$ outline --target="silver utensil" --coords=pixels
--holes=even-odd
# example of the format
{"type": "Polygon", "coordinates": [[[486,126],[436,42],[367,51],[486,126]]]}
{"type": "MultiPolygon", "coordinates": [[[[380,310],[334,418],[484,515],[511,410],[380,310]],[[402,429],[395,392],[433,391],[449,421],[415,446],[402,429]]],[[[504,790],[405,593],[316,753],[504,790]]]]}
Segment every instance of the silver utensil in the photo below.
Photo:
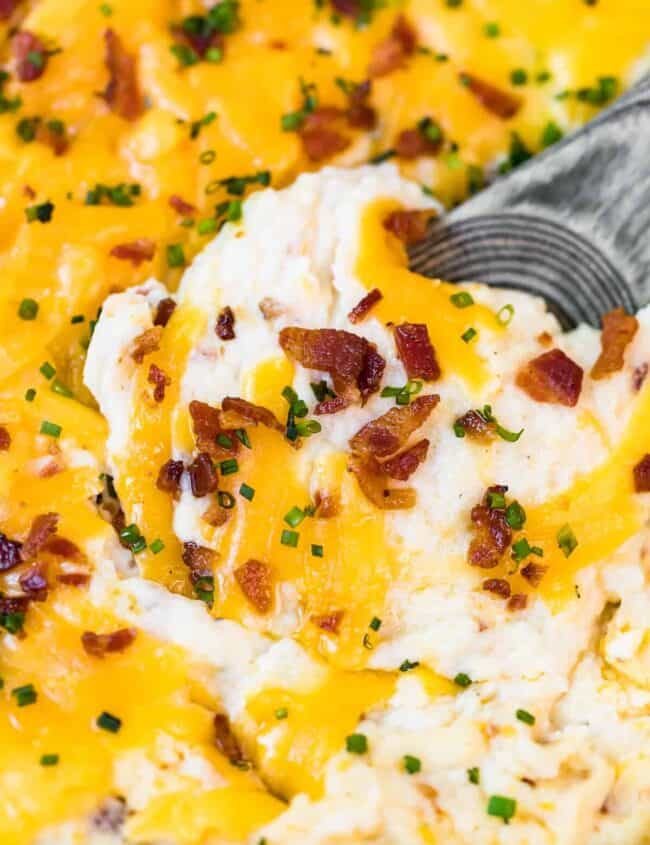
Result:
{"type": "Polygon", "coordinates": [[[601,315],[620,305],[632,312],[650,300],[650,77],[645,78],[590,123],[459,206],[433,225],[427,239],[414,247],[410,253],[412,270],[450,281],[475,281],[518,289],[542,296],[566,329],[583,321],[599,327],[601,315]]]}

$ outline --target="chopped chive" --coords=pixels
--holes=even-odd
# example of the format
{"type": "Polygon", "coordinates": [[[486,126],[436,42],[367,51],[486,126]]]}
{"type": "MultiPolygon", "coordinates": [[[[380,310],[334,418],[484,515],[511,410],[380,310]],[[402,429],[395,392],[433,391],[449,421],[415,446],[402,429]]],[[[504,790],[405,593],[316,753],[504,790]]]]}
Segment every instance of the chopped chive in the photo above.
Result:
{"type": "Polygon", "coordinates": [[[255,489],[245,483],[242,483],[239,489],[239,494],[243,497],[249,501],[253,500],[255,493],[255,489]]]}
{"type": "Polygon", "coordinates": [[[199,235],[204,235],[209,234],[215,232],[217,227],[217,223],[216,219],[212,218],[207,218],[198,222],[197,231],[199,235]]]}
{"type": "Polygon", "coordinates": [[[183,247],[181,244],[169,244],[167,247],[167,260],[169,268],[181,267],[185,265],[185,257],[183,247]]]}
{"type": "Polygon", "coordinates": [[[28,224],[29,223],[37,221],[44,224],[50,222],[54,209],[54,204],[47,200],[46,202],[25,208],[25,213],[28,224]]]}
{"type": "Polygon", "coordinates": [[[182,44],[175,44],[170,47],[170,50],[177,59],[179,63],[182,67],[189,67],[198,63],[200,59],[197,53],[189,46],[182,44]]]}
{"type": "Polygon", "coordinates": [[[510,75],[510,80],[513,85],[517,86],[521,86],[527,84],[528,80],[528,75],[525,69],[517,68],[512,71],[510,75]]]}
{"type": "Polygon", "coordinates": [[[466,343],[470,343],[477,335],[477,331],[472,327],[470,327],[461,335],[461,339],[466,343]]]}
{"type": "Polygon", "coordinates": [[[543,558],[543,551],[540,547],[530,546],[526,538],[522,538],[512,544],[512,549],[511,556],[514,561],[520,562],[530,555],[532,554],[543,558]]]}
{"type": "Polygon", "coordinates": [[[99,10],[104,16],[108,17],[112,15],[112,7],[107,3],[103,3],[99,6],[99,10]]]}
{"type": "Polygon", "coordinates": [[[288,710],[286,707],[282,707],[275,710],[275,718],[279,720],[285,720],[288,716],[288,710]]]}
{"type": "Polygon", "coordinates": [[[562,139],[564,133],[554,121],[549,121],[544,128],[541,135],[541,143],[543,147],[548,147],[562,139]]]}
{"type": "Polygon", "coordinates": [[[63,396],[67,398],[73,398],[74,394],[70,388],[69,388],[58,379],[54,379],[51,384],[51,390],[55,393],[59,395],[63,396]]]}
{"type": "Polygon", "coordinates": [[[418,661],[411,661],[407,659],[401,663],[399,667],[399,671],[404,673],[412,670],[416,668],[420,665],[418,661]]]}
{"type": "Polygon", "coordinates": [[[226,491],[219,491],[217,494],[217,498],[219,505],[223,508],[227,510],[232,509],[235,505],[235,500],[234,496],[230,493],[226,491]]]}
{"type": "Polygon", "coordinates": [[[223,447],[227,449],[232,449],[233,445],[232,439],[228,435],[221,433],[216,437],[216,442],[223,447]]]}
{"type": "Polygon", "coordinates": [[[165,547],[163,542],[160,538],[156,538],[149,546],[150,550],[153,554],[159,554],[165,547]]]}
{"type": "Polygon", "coordinates": [[[457,438],[463,438],[467,435],[463,426],[460,422],[456,421],[453,425],[453,429],[454,433],[457,438]]]}
{"type": "Polygon", "coordinates": [[[506,500],[504,494],[499,492],[491,491],[487,493],[487,504],[490,509],[504,509],[506,506],[506,500]]]}
{"type": "Polygon", "coordinates": [[[378,165],[396,156],[398,152],[394,149],[389,149],[385,151],[374,156],[369,159],[368,163],[371,165],[378,165]]]}
{"type": "Polygon", "coordinates": [[[60,759],[58,754],[43,754],[40,759],[40,765],[45,767],[54,766],[58,764],[60,759]]]}
{"type": "Polygon", "coordinates": [[[455,293],[450,296],[450,300],[453,305],[458,308],[463,309],[468,307],[474,304],[474,300],[470,293],[463,291],[461,292],[455,293]]]}
{"type": "Polygon", "coordinates": [[[505,513],[506,521],[511,528],[518,530],[522,528],[526,520],[526,514],[524,508],[520,505],[518,501],[514,501],[508,505],[505,513]]]}
{"type": "Polygon", "coordinates": [[[478,767],[472,767],[467,770],[467,774],[469,782],[475,785],[478,785],[480,781],[480,771],[478,767]]]}
{"type": "Polygon", "coordinates": [[[517,442],[520,438],[524,431],[524,429],[522,429],[517,432],[513,432],[506,429],[497,422],[495,429],[498,436],[502,439],[508,442],[517,442]]]}
{"type": "Polygon", "coordinates": [[[77,315],[73,315],[70,320],[71,324],[78,324],[84,322],[85,318],[84,315],[79,314],[77,315]]]}
{"type": "Polygon", "coordinates": [[[409,774],[415,774],[421,771],[421,760],[418,758],[407,754],[403,758],[403,763],[405,771],[409,774]]]}
{"type": "Polygon", "coordinates": [[[570,525],[566,524],[557,532],[557,539],[558,547],[562,550],[565,557],[568,558],[573,552],[578,545],[578,541],[570,525]]]}
{"type": "Polygon", "coordinates": [[[195,596],[211,608],[214,600],[214,578],[211,576],[204,576],[197,580],[194,586],[195,596]]]}
{"type": "Polygon", "coordinates": [[[379,631],[380,627],[381,627],[382,621],[381,619],[375,616],[371,620],[369,624],[369,626],[374,632],[379,631]]]}
{"type": "Polygon", "coordinates": [[[495,38],[501,34],[499,22],[487,22],[484,26],[484,32],[485,36],[491,38],[495,38]]]}
{"type": "Polygon", "coordinates": [[[465,673],[460,672],[453,678],[455,685],[465,688],[471,685],[472,681],[470,677],[465,673]]]}
{"type": "Polygon", "coordinates": [[[240,442],[247,448],[250,449],[252,448],[250,439],[248,434],[246,430],[242,428],[237,428],[239,429],[235,429],[235,435],[240,442]]]}
{"type": "Polygon", "coordinates": [[[241,220],[242,216],[242,201],[239,199],[235,199],[230,201],[229,200],[226,216],[227,222],[237,222],[241,220]]]}
{"type": "Polygon", "coordinates": [[[292,548],[296,548],[298,544],[299,537],[299,533],[295,531],[284,529],[282,532],[280,540],[281,544],[292,548]]]}
{"type": "Polygon", "coordinates": [[[531,726],[535,724],[535,716],[529,712],[523,709],[517,709],[515,714],[517,719],[522,722],[526,724],[531,726]]]}
{"type": "Polygon", "coordinates": [[[45,420],[41,422],[40,433],[46,435],[56,438],[58,438],[62,431],[62,427],[55,423],[45,420]]]}
{"type": "Polygon", "coordinates": [[[15,697],[17,706],[21,707],[30,705],[36,702],[38,696],[34,685],[30,683],[13,689],[11,690],[11,694],[15,697]]]}
{"type": "Polygon", "coordinates": [[[310,386],[315,397],[318,402],[323,402],[327,396],[334,398],[335,394],[328,386],[325,380],[322,380],[317,383],[310,383],[310,386]]]}
{"type": "Polygon", "coordinates": [[[38,303],[34,299],[28,298],[24,298],[19,305],[18,314],[20,318],[26,321],[31,321],[35,319],[38,313],[39,307],[38,303]]]}
{"type": "Polygon", "coordinates": [[[368,751],[368,745],[367,738],[364,734],[357,733],[346,736],[346,749],[349,753],[364,754],[368,751]]]}
{"type": "Polygon", "coordinates": [[[236,473],[239,469],[239,467],[237,459],[231,458],[220,462],[219,466],[222,475],[227,475],[236,473]]]}
{"type": "Polygon", "coordinates": [[[307,421],[296,423],[296,429],[298,436],[304,437],[308,437],[314,434],[320,433],[322,426],[317,420],[307,420],[307,421]]]}
{"type": "Polygon", "coordinates": [[[506,825],[511,818],[516,814],[516,800],[511,798],[497,795],[492,795],[489,799],[487,807],[487,813],[492,816],[501,817],[506,825]]]}
{"type": "Polygon", "coordinates": [[[0,626],[12,634],[16,634],[22,630],[25,619],[25,612],[17,612],[15,613],[0,614],[0,626]]]}
{"type": "Polygon", "coordinates": [[[41,374],[48,380],[52,378],[55,374],[56,370],[50,363],[46,361],[41,365],[40,370],[41,374]]]}
{"type": "Polygon", "coordinates": [[[322,558],[324,555],[324,550],[322,545],[318,544],[311,544],[311,552],[312,556],[322,558]]]}
{"type": "Polygon", "coordinates": [[[96,726],[104,730],[115,734],[119,732],[122,724],[121,719],[105,711],[103,711],[97,719],[96,722],[96,726]]]}
{"type": "Polygon", "coordinates": [[[507,304],[500,308],[496,315],[497,321],[504,326],[508,326],[512,320],[514,316],[515,310],[511,304],[507,304]]]}
{"type": "Polygon", "coordinates": [[[26,401],[31,402],[33,401],[36,395],[36,390],[32,388],[29,388],[25,393],[24,397],[26,401]]]}
{"type": "Polygon", "coordinates": [[[209,165],[214,161],[216,157],[216,152],[212,149],[203,151],[200,155],[199,158],[200,163],[204,165],[209,165]]]}

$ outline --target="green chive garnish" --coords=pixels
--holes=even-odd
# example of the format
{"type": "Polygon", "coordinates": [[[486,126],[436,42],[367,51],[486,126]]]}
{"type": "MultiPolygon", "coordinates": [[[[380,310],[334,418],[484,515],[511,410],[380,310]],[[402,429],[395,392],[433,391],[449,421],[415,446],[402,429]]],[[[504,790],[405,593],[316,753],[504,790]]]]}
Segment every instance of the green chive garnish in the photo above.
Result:
{"type": "Polygon", "coordinates": [[[492,795],[489,799],[487,807],[487,813],[492,816],[501,817],[506,824],[516,814],[516,800],[511,798],[497,795],[492,795]]]}
{"type": "Polygon", "coordinates": [[[478,335],[477,331],[473,327],[469,327],[461,336],[461,338],[465,343],[469,343],[478,335]]]}
{"type": "Polygon", "coordinates": [[[159,554],[165,547],[163,541],[157,537],[149,546],[150,550],[153,554],[159,554]]]}
{"type": "Polygon", "coordinates": [[[357,733],[346,736],[346,750],[350,753],[361,754],[365,754],[368,749],[367,737],[364,734],[357,733]]]}
{"type": "Polygon", "coordinates": [[[122,724],[121,719],[105,711],[103,711],[97,719],[96,723],[98,727],[104,730],[115,734],[119,732],[122,724]]]}
{"type": "Polygon", "coordinates": [[[522,722],[526,724],[531,726],[535,724],[535,716],[529,712],[523,709],[517,709],[515,714],[517,719],[522,722]]]}
{"type": "Polygon", "coordinates": [[[474,300],[470,293],[463,291],[461,292],[455,293],[450,296],[450,300],[453,305],[459,309],[463,309],[468,307],[474,304],[474,300]]]}
{"type": "Polygon", "coordinates": [[[295,531],[285,529],[282,532],[280,540],[281,544],[292,548],[296,548],[298,544],[299,537],[299,533],[295,531]]]}
{"type": "Polygon", "coordinates": [[[238,463],[237,459],[233,458],[219,462],[220,470],[222,475],[227,475],[236,473],[239,469],[238,463]]]}
{"type": "Polygon", "coordinates": [[[465,688],[471,685],[472,681],[470,677],[465,673],[458,673],[454,678],[454,683],[458,686],[465,688]]]}
{"type": "Polygon", "coordinates": [[[18,314],[20,318],[26,321],[31,321],[35,319],[38,313],[39,307],[38,303],[34,299],[28,298],[24,298],[19,305],[18,314]]]}
{"type": "Polygon", "coordinates": [[[480,771],[477,767],[473,767],[467,770],[467,774],[469,782],[476,785],[480,783],[480,771]]]}
{"type": "Polygon", "coordinates": [[[411,661],[407,659],[401,663],[399,667],[399,671],[404,673],[413,670],[419,666],[419,661],[411,661]]]}
{"type": "Polygon", "coordinates": [[[62,427],[55,423],[45,420],[41,422],[40,433],[46,435],[50,436],[54,438],[58,438],[62,431],[62,427]]]}
{"type": "Polygon", "coordinates": [[[36,395],[36,390],[32,388],[29,388],[25,393],[24,397],[26,401],[31,402],[33,401],[36,395]]]}
{"type": "Polygon", "coordinates": [[[275,710],[275,718],[279,720],[287,719],[288,715],[288,710],[286,707],[282,707],[275,710]]]}
{"type": "Polygon", "coordinates": [[[56,370],[50,363],[46,361],[41,365],[40,370],[41,374],[48,380],[52,378],[55,374],[56,370]]]}
{"type": "Polygon", "coordinates": [[[43,754],[40,759],[40,765],[45,767],[54,766],[58,764],[60,758],[58,754],[43,754]]]}
{"type": "Polygon", "coordinates": [[[505,515],[506,517],[506,521],[511,528],[518,530],[522,528],[526,520],[526,514],[524,508],[516,501],[514,501],[507,506],[505,515]]]}
{"type": "Polygon", "coordinates": [[[564,555],[567,559],[573,552],[578,545],[578,541],[570,525],[566,524],[557,532],[557,542],[560,549],[562,549],[564,555]]]}
{"type": "Polygon", "coordinates": [[[13,689],[11,691],[11,695],[15,696],[17,706],[21,707],[33,704],[37,701],[37,693],[34,685],[30,683],[13,689]]]}
{"type": "Polygon", "coordinates": [[[382,621],[381,619],[377,617],[373,617],[370,623],[369,622],[369,626],[373,631],[377,631],[381,628],[382,621]]]}
{"type": "Polygon", "coordinates": [[[255,489],[243,482],[239,489],[240,495],[249,501],[253,500],[255,493],[255,489]]]}
{"type": "Polygon", "coordinates": [[[403,763],[405,771],[409,774],[414,774],[420,772],[421,768],[421,760],[418,758],[407,754],[403,758],[403,763]]]}
{"type": "Polygon", "coordinates": [[[497,321],[504,326],[508,326],[512,320],[514,316],[515,310],[511,304],[507,304],[501,307],[496,314],[497,321]]]}
{"type": "Polygon", "coordinates": [[[169,244],[167,247],[167,263],[170,268],[181,267],[185,265],[185,257],[183,247],[181,244],[169,244]]]}
{"type": "Polygon", "coordinates": [[[312,556],[322,558],[324,555],[324,550],[322,545],[318,544],[311,544],[311,552],[312,556]]]}

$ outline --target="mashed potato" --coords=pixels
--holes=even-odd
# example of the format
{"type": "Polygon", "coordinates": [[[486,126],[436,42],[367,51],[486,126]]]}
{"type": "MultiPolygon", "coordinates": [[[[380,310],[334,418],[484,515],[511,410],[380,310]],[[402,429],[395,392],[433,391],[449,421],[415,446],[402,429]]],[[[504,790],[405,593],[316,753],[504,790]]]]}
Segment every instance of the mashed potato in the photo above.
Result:
{"type": "MultiPolygon", "coordinates": [[[[89,349],[85,378],[109,424],[108,465],[127,518],[150,544],[159,535],[166,549],[135,554],[141,575],[117,580],[107,564],[90,589],[94,604],[113,606],[124,620],[179,648],[204,669],[204,683],[263,782],[291,803],[250,840],[271,843],[639,843],[650,820],[647,653],[647,500],[633,488],[633,470],[649,447],[643,424],[649,398],[642,379],[650,345],[650,315],[642,310],[620,366],[604,379],[590,375],[601,352],[601,334],[584,326],[566,335],[540,302],[524,295],[470,284],[457,288],[407,272],[402,244],[383,224],[397,208],[436,210],[416,187],[389,166],[302,176],[289,190],[259,192],[246,203],[241,222],[227,225],[184,274],[169,323],[137,362],[168,292],[154,280],[107,299],[89,349]],[[383,510],[367,498],[350,441],[363,427],[392,409],[412,408],[433,394],[441,398],[413,436],[429,440],[428,452],[408,480],[386,481],[388,489],[413,490],[413,507],[383,510]],[[310,383],[333,389],[332,370],[299,364],[283,340],[289,328],[334,329],[366,338],[386,361],[381,389],[333,414],[317,414],[310,383]],[[227,409],[226,397],[244,398],[283,420],[278,430],[245,417],[230,436],[242,438],[235,457],[219,458],[218,493],[199,489],[194,402],[227,409]],[[519,375],[529,362],[558,349],[583,373],[579,395],[538,402],[519,375]],[[469,517],[491,487],[491,509],[506,508],[512,536],[492,568],[471,565],[478,524],[469,517]],[[395,346],[395,326],[424,321],[435,350],[441,377],[411,379],[395,346]],[[284,422],[298,397],[306,404],[300,449],[287,442],[284,422]],[[349,311],[375,286],[383,295],[362,321],[351,325],[349,311]],[[183,462],[175,491],[161,490],[157,470],[169,460],[183,462]],[[151,364],[167,375],[163,400],[152,399],[151,364]],[[492,428],[477,438],[465,416],[473,408],[492,428]],[[204,600],[172,596],[151,578],[204,600]],[[194,578],[198,547],[211,567],[194,578]],[[335,516],[319,512],[325,497],[338,503],[335,516]],[[394,404],[406,384],[408,405],[394,404]],[[241,573],[250,560],[262,568],[241,573]]],[[[153,836],[136,812],[124,835],[129,842],[153,836]]]]}

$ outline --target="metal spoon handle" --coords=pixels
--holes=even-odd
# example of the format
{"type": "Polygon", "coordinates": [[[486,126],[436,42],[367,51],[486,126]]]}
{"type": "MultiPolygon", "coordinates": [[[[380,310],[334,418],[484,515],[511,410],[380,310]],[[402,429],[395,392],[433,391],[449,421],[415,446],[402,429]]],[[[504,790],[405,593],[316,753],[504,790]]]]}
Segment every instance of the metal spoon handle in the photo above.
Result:
{"type": "Polygon", "coordinates": [[[411,265],[418,272],[452,281],[472,280],[524,290],[544,297],[566,327],[585,321],[597,326],[601,315],[621,304],[631,311],[650,300],[650,77],[646,78],[590,123],[454,210],[433,227],[429,238],[413,249],[411,265]]]}

